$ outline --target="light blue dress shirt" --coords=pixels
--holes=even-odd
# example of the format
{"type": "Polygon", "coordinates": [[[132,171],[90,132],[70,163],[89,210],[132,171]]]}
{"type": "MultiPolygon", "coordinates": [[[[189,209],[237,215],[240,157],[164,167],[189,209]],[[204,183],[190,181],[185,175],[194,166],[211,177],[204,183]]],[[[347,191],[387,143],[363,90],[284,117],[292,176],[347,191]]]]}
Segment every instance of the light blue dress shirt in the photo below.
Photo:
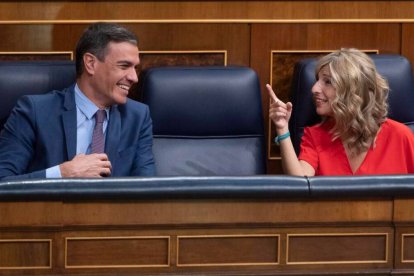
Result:
{"type": "MultiPolygon", "coordinates": [[[[76,83],[74,90],[75,90],[75,100],[77,112],[77,131],[76,150],[76,154],[82,154],[80,153],[89,154],[91,151],[91,147],[93,130],[95,125],[95,120],[94,116],[96,112],[99,108],[90,100],[86,97],[84,93],[80,90],[76,83]]],[[[46,178],[61,178],[61,174],[59,165],[46,169],[46,178]]],[[[106,137],[106,129],[108,124],[109,112],[109,108],[106,108],[106,117],[103,124],[104,137],[106,137]]]]}

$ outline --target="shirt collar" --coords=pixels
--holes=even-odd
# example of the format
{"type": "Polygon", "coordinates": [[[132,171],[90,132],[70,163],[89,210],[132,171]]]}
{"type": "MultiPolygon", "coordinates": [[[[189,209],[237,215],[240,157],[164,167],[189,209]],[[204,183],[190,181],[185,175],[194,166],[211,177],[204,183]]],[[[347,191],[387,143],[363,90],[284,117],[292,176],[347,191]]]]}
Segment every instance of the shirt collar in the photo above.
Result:
{"type": "MultiPolygon", "coordinates": [[[[80,89],[78,85],[76,84],[74,89],[75,91],[75,101],[76,105],[79,109],[85,116],[86,118],[90,120],[94,115],[99,108],[88,98],[86,96],[80,89]]],[[[109,118],[109,108],[105,108],[105,110],[107,114],[106,118],[109,118]]]]}

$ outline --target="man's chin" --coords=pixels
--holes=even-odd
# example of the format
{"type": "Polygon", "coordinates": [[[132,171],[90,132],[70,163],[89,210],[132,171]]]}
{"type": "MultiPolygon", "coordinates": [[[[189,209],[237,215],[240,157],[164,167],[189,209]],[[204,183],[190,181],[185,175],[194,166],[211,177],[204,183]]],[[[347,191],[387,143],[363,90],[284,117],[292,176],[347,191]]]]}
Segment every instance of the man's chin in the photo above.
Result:
{"type": "Polygon", "coordinates": [[[118,105],[123,104],[124,104],[126,103],[128,98],[126,96],[124,97],[120,97],[115,100],[115,104],[120,104],[118,105]]]}

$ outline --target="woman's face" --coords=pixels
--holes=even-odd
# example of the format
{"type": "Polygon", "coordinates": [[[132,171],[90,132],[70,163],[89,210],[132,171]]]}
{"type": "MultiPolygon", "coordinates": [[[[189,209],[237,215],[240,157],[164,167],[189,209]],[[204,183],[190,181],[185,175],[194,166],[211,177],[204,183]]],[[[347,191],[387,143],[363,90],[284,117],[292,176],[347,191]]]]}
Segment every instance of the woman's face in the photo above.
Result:
{"type": "Polygon", "coordinates": [[[333,111],[331,105],[332,102],[336,96],[336,90],[332,84],[330,72],[328,65],[321,68],[318,74],[318,79],[312,88],[313,98],[316,107],[316,111],[318,115],[323,116],[333,116],[333,111]]]}

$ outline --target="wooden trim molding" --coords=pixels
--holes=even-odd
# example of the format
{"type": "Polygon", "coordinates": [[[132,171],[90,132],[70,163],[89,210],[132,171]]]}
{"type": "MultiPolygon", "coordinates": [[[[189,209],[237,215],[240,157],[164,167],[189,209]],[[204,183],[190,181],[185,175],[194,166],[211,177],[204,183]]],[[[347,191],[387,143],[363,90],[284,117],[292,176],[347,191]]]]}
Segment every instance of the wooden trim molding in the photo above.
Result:
{"type": "Polygon", "coordinates": [[[32,56],[41,55],[51,55],[49,56],[58,55],[68,55],[70,58],[70,60],[74,60],[74,55],[73,51],[2,51],[4,52],[0,52],[0,56],[5,55],[23,55],[21,56],[27,55],[25,56],[34,55],[32,56]]]}
{"type": "MultiPolygon", "coordinates": [[[[303,234],[287,234],[286,249],[286,265],[305,265],[328,264],[359,264],[382,263],[387,263],[389,260],[388,252],[389,250],[389,233],[305,233],[303,234]],[[336,238],[345,237],[363,237],[384,237],[384,250],[383,254],[385,259],[366,259],[343,261],[345,260],[339,261],[293,261],[289,260],[289,255],[291,248],[291,243],[292,239],[297,238],[313,238],[317,237],[322,238],[326,237],[327,238],[338,237],[336,238]]],[[[305,250],[302,244],[301,250],[305,250]]],[[[336,247],[335,250],[339,250],[336,247]]]]}
{"type": "MultiPolygon", "coordinates": [[[[254,266],[275,265],[279,265],[280,261],[280,234],[239,234],[235,235],[203,235],[181,236],[177,236],[176,252],[177,260],[177,267],[197,267],[220,266],[254,266]],[[182,256],[185,251],[187,251],[186,255],[191,256],[198,254],[202,251],[202,247],[196,247],[205,241],[207,246],[208,240],[212,241],[216,246],[222,239],[223,248],[234,247],[228,253],[240,252],[243,257],[246,255],[259,255],[261,252],[247,252],[242,250],[255,249],[257,246],[254,241],[249,244],[244,245],[240,245],[240,241],[244,239],[252,241],[254,238],[257,241],[264,238],[274,238],[277,244],[276,248],[272,248],[268,243],[270,251],[275,250],[274,260],[270,261],[266,260],[267,261],[237,261],[233,254],[232,255],[235,261],[209,262],[198,263],[195,261],[191,262],[189,261],[185,262],[181,261],[180,256],[182,256]],[[191,250],[189,245],[187,249],[183,249],[184,245],[181,242],[185,240],[189,241],[193,240],[194,251],[191,250]]],[[[206,253],[201,259],[205,260],[209,258],[206,255],[211,254],[208,256],[215,256],[217,252],[207,252],[208,249],[203,253],[206,253]]],[[[204,248],[213,248],[217,251],[221,246],[213,247],[205,246],[204,248]]],[[[265,256],[264,258],[269,258],[269,256],[265,256]]]]}
{"type": "Polygon", "coordinates": [[[405,256],[404,252],[405,246],[405,239],[406,237],[410,237],[414,239],[414,234],[402,234],[401,237],[401,263],[414,263],[414,259],[406,259],[405,256]]]}
{"type": "MultiPolygon", "coordinates": [[[[170,267],[170,250],[170,236],[114,236],[108,237],[102,236],[104,237],[66,237],[65,240],[64,256],[65,262],[65,268],[75,269],[80,268],[89,268],[93,269],[106,268],[139,268],[146,267],[150,268],[165,267],[170,267]],[[122,242],[127,241],[130,243],[134,240],[143,241],[165,240],[167,245],[167,249],[163,253],[167,257],[165,263],[153,264],[97,264],[98,260],[86,260],[83,258],[82,262],[90,261],[90,264],[70,264],[70,254],[75,252],[69,252],[70,244],[72,242],[86,242],[84,243],[92,242],[96,242],[94,250],[99,250],[99,252],[103,252],[111,247],[115,242],[118,249],[122,247],[122,242]],[[112,243],[105,248],[105,242],[112,243]]],[[[124,250],[120,250],[123,254],[120,259],[128,253],[124,250]]],[[[86,244],[80,246],[85,251],[86,244]]],[[[94,257],[102,254],[91,254],[94,257]]],[[[99,260],[102,262],[104,260],[99,260]]]]}
{"type": "Polygon", "coordinates": [[[414,19],[399,18],[381,19],[372,19],[368,18],[362,19],[343,19],[338,18],[334,19],[123,19],[117,20],[111,19],[89,20],[0,20],[0,25],[46,25],[50,24],[54,25],[63,24],[90,24],[98,22],[109,22],[123,24],[141,24],[145,23],[150,24],[176,24],[180,23],[185,24],[203,24],[201,23],[209,24],[213,23],[228,24],[233,24],[237,23],[244,24],[289,24],[293,23],[298,24],[327,23],[325,24],[334,23],[358,23],[356,24],[365,23],[414,23],[414,19]]]}
{"type": "MultiPolygon", "coordinates": [[[[8,265],[4,266],[0,265],[0,270],[12,270],[35,269],[52,269],[52,239],[0,239],[0,247],[1,249],[1,244],[6,244],[6,243],[19,245],[23,246],[20,250],[26,251],[24,256],[39,256],[39,252],[33,248],[34,251],[28,253],[27,250],[28,250],[27,245],[31,244],[40,243],[48,243],[47,250],[48,250],[47,257],[47,261],[48,265],[38,265],[40,266],[32,265],[23,265],[19,266],[15,265],[8,265]],[[27,248],[24,248],[25,244],[27,248]]],[[[32,260],[17,258],[23,262],[27,263],[27,262],[32,260]]],[[[6,252],[2,252],[2,250],[0,250],[0,255],[5,256],[6,252]]],[[[18,251],[20,249],[15,249],[18,251]]]]}

